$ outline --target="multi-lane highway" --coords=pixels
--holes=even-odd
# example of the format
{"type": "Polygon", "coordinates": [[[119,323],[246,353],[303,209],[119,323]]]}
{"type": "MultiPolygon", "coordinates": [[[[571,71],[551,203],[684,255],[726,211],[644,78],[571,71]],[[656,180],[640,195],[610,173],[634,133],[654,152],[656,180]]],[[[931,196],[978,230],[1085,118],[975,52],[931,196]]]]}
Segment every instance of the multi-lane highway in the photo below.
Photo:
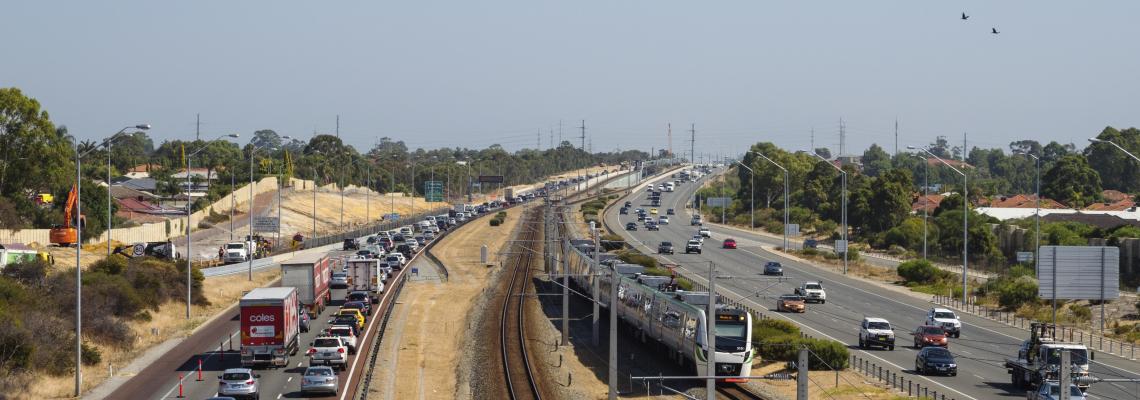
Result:
{"type": "MultiPolygon", "coordinates": [[[[1004,358],[1016,356],[1017,348],[1027,335],[1026,331],[972,316],[959,314],[963,324],[962,337],[951,339],[950,350],[957,358],[960,373],[953,377],[923,377],[913,373],[917,349],[911,348],[909,332],[922,323],[926,312],[933,306],[928,299],[841,274],[830,269],[807,264],[786,258],[765,249],[781,245],[781,239],[707,225],[712,231],[712,239],[706,239],[702,254],[683,254],[684,243],[697,232],[697,227],[690,225],[690,215],[685,206],[701,183],[688,182],[680,185],[675,192],[663,193],[659,213],[663,215],[671,207],[677,214],[658,231],[647,231],[640,222],[637,231],[621,230],[627,222],[637,222],[637,214],[619,215],[617,205],[606,212],[605,218],[610,226],[642,252],[654,255],[660,241],[671,241],[676,247],[676,255],[655,255],[663,262],[678,265],[685,275],[705,284],[710,262],[716,267],[718,293],[762,310],[768,310],[767,315],[797,322],[808,335],[833,339],[846,344],[853,353],[911,377],[914,381],[955,399],[989,399],[1024,396],[1024,391],[1013,388],[1003,364],[1004,358]],[[791,291],[805,280],[822,280],[828,296],[827,304],[809,304],[805,314],[774,313],[775,297],[791,291]],[[865,315],[887,318],[896,329],[897,343],[895,351],[857,349],[859,323],[865,315]],[[778,261],[784,266],[786,281],[777,283],[761,274],[766,261],[778,261]],[[728,237],[736,238],[738,249],[721,249],[721,242],[728,237]]],[[[1103,378],[1140,378],[1140,363],[1105,354],[1097,354],[1090,373],[1103,378]]],[[[1140,383],[1098,383],[1090,391],[1090,398],[1125,400],[1140,398],[1140,383]]],[[[639,188],[628,198],[634,208],[652,209],[645,188],[639,188]]]]}

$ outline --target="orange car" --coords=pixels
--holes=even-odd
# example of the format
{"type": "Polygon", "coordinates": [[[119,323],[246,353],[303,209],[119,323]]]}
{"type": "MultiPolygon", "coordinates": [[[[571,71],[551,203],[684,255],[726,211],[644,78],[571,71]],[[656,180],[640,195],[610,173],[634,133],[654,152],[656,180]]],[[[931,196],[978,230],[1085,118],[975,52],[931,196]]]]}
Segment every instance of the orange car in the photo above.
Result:
{"type": "Polygon", "coordinates": [[[777,303],[777,311],[802,313],[806,312],[806,304],[803,296],[792,294],[785,294],[780,296],[777,303]]]}
{"type": "Polygon", "coordinates": [[[933,346],[948,347],[948,341],[946,333],[942,328],[938,326],[925,325],[917,327],[915,331],[912,333],[914,337],[914,348],[922,348],[926,346],[933,346]]]}

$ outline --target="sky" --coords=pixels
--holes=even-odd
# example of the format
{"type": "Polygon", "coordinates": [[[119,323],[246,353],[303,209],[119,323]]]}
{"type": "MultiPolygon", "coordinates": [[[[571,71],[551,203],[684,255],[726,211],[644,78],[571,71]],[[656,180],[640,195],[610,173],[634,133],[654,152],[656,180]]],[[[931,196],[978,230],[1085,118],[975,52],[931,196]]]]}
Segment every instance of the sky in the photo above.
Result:
{"type": "Polygon", "coordinates": [[[314,132],[335,133],[338,114],[342,139],[364,151],[382,136],[404,141],[411,147],[549,147],[551,135],[580,144],[578,126],[585,120],[587,139],[594,151],[667,148],[667,125],[671,122],[674,152],[687,151],[693,123],[697,153],[738,153],[753,142],[770,141],[791,151],[826,146],[838,152],[840,119],[845,123],[849,153],[858,153],[874,142],[893,152],[896,119],[900,146],[929,144],[940,134],[960,145],[964,133],[971,147],[1006,147],[1011,140],[1032,139],[1084,145],[1105,127],[1137,126],[1140,53],[1138,49],[1140,1],[809,1],[559,1],[527,0],[487,1],[72,1],[16,1],[5,6],[0,35],[7,37],[0,61],[0,87],[17,87],[41,102],[56,123],[80,138],[101,139],[130,124],[150,123],[155,141],[194,138],[198,113],[203,139],[236,132],[245,144],[256,129],[271,129],[306,141],[314,132]]]}

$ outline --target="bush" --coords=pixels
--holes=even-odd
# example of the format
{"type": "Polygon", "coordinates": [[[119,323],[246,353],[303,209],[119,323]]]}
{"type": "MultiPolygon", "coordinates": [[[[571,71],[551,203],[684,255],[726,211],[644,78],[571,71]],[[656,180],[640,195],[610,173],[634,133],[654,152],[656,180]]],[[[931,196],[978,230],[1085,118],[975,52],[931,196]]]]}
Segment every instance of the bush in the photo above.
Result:
{"type": "Polygon", "coordinates": [[[800,336],[800,330],[796,325],[789,321],[777,319],[758,319],[753,324],[753,333],[755,340],[763,341],[770,338],[786,335],[800,336]]]}
{"type": "Polygon", "coordinates": [[[906,281],[921,284],[928,284],[940,281],[948,277],[948,273],[937,268],[927,260],[923,259],[916,259],[903,262],[898,265],[897,270],[898,275],[906,281]]]}
{"type": "Polygon", "coordinates": [[[1038,284],[1030,278],[1022,277],[1014,280],[1010,283],[1001,287],[998,292],[998,297],[999,305],[1010,309],[1019,307],[1023,304],[1033,302],[1037,300],[1038,290],[1038,284]]]}
{"type": "Polygon", "coordinates": [[[808,369],[813,370],[842,370],[848,366],[849,353],[847,347],[843,344],[835,341],[811,338],[804,338],[794,335],[785,335],[775,337],[757,344],[757,349],[762,359],[770,361],[797,361],[799,349],[805,345],[810,352],[808,369]]]}
{"type": "Polygon", "coordinates": [[[1091,310],[1089,306],[1085,305],[1078,305],[1074,304],[1069,306],[1069,310],[1073,317],[1079,320],[1083,321],[1087,321],[1091,320],[1091,310]]]}
{"type": "Polygon", "coordinates": [[[94,263],[91,267],[91,272],[99,272],[114,275],[121,273],[126,268],[128,263],[126,257],[118,254],[112,254],[111,256],[100,260],[94,263]]]}
{"type": "Polygon", "coordinates": [[[101,353],[99,349],[86,343],[81,343],[81,354],[82,364],[86,366],[96,365],[101,362],[101,353]]]}
{"type": "Polygon", "coordinates": [[[7,266],[2,270],[2,275],[22,284],[29,287],[38,287],[42,285],[47,275],[47,271],[50,266],[46,261],[37,259],[33,261],[15,263],[7,266]]]}
{"type": "Polygon", "coordinates": [[[493,218],[489,220],[489,225],[492,226],[500,226],[502,222],[503,221],[497,218],[493,218]]]}
{"type": "Polygon", "coordinates": [[[655,269],[660,267],[657,260],[652,257],[633,251],[627,251],[618,255],[618,258],[622,261],[626,263],[642,265],[648,269],[655,269]]]}

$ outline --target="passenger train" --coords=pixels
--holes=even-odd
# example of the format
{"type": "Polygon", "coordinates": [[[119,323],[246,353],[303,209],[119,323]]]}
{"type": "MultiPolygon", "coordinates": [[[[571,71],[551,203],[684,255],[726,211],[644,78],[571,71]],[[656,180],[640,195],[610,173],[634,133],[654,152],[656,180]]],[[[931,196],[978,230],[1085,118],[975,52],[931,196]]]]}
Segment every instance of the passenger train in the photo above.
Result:
{"type": "MultiPolygon", "coordinates": [[[[629,264],[610,265],[603,263],[599,287],[600,306],[609,309],[611,288],[610,270],[616,270],[620,278],[618,290],[618,315],[643,343],[653,340],[668,350],[670,358],[688,367],[694,375],[706,375],[706,313],[709,297],[707,292],[690,292],[677,290],[672,277],[644,275],[644,266],[629,264]]],[[[752,342],[752,316],[747,311],[718,304],[716,310],[714,363],[716,375],[721,382],[740,382],[750,375],[754,354],[752,342]]],[[[591,286],[598,273],[592,260],[577,248],[569,250],[570,272],[573,284],[584,293],[591,293],[591,286]]]]}

